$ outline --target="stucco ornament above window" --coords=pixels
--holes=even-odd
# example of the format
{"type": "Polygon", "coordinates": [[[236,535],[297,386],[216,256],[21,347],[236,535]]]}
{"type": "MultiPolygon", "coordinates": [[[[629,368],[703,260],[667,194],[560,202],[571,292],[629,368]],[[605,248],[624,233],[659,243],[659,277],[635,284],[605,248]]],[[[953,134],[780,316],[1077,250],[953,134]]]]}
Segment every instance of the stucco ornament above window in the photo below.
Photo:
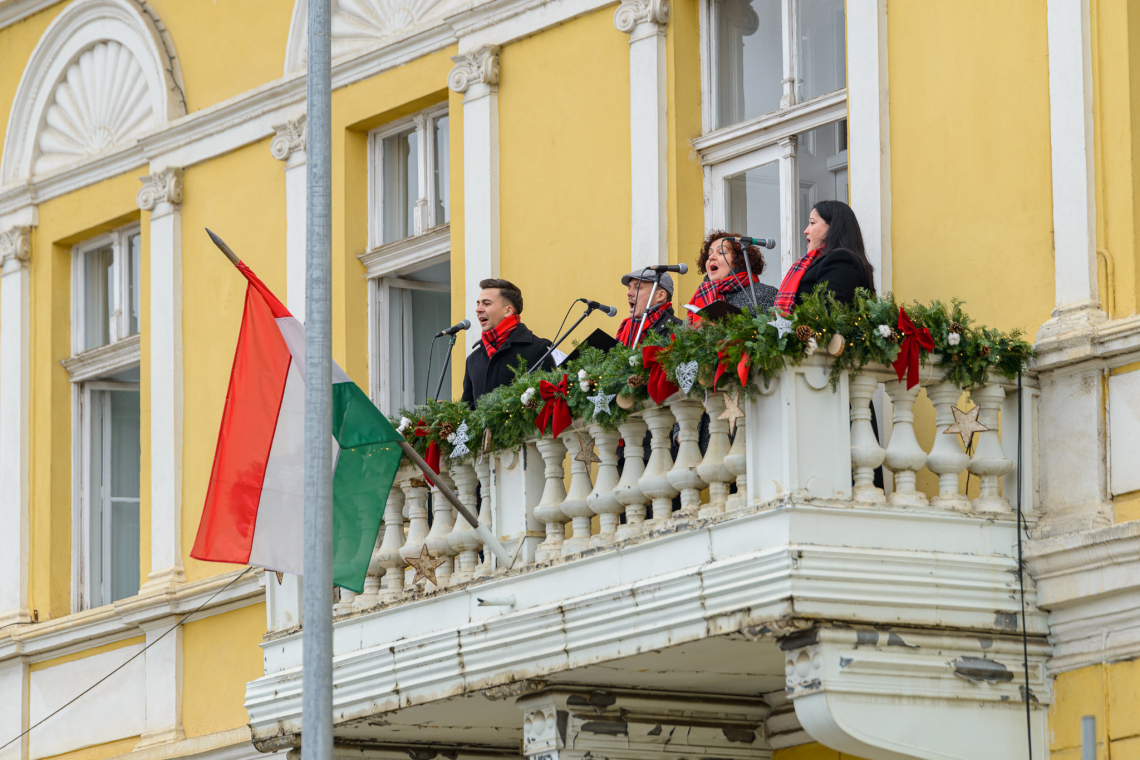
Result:
{"type": "Polygon", "coordinates": [[[29,59],[18,86],[8,124],[0,167],[0,184],[36,177],[100,157],[124,156],[134,151],[143,162],[136,136],[186,114],[185,97],[173,42],[148,4],[121,0],[75,0],[47,28],[29,59]]]}

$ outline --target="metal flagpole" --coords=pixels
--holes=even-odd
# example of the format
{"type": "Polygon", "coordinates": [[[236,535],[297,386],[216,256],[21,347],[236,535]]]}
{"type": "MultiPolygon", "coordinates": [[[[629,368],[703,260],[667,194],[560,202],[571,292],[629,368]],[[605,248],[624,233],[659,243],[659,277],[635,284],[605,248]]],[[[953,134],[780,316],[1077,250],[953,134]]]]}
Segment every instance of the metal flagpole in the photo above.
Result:
{"type": "Polygon", "coordinates": [[[305,456],[303,645],[302,760],[333,760],[332,699],[332,552],[331,289],[331,55],[330,0],[309,0],[307,24],[307,205],[305,391],[305,456]]]}

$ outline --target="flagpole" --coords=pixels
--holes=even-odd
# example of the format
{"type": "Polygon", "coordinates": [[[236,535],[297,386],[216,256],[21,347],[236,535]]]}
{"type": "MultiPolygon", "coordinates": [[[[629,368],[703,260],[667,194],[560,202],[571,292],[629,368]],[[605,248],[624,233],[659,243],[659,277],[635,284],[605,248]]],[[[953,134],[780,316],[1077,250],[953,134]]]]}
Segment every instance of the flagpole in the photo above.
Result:
{"type": "Polygon", "coordinates": [[[304,567],[305,577],[303,603],[302,760],[332,760],[333,749],[332,648],[333,532],[332,528],[331,247],[331,55],[330,0],[309,0],[307,24],[307,177],[305,351],[305,438],[304,567]]]}

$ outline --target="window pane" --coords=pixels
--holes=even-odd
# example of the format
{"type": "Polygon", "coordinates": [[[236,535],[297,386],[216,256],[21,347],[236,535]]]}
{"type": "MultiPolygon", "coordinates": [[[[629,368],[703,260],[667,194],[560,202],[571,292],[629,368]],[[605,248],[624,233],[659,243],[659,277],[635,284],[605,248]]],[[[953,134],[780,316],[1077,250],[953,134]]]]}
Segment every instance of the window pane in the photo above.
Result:
{"type": "Polygon", "coordinates": [[[111,313],[113,308],[113,299],[111,289],[113,281],[113,248],[108,247],[86,252],[83,256],[84,308],[84,333],[83,350],[88,350],[108,344],[110,340],[111,313]]]}
{"type": "Polygon", "coordinates": [[[781,279],[780,253],[781,243],[779,163],[774,161],[728,178],[726,182],[726,197],[727,225],[730,232],[757,237],[770,237],[776,239],[775,249],[762,251],[766,266],[760,277],[762,282],[778,287],[781,279]]]}
{"type": "Polygon", "coordinates": [[[406,291],[392,287],[389,291],[389,303],[387,327],[389,338],[388,346],[389,362],[389,381],[391,409],[383,410],[394,415],[405,404],[403,395],[404,387],[403,357],[404,353],[403,296],[406,291]]]}
{"type": "Polygon", "coordinates": [[[434,211],[434,225],[446,224],[450,219],[450,169],[449,146],[449,117],[443,116],[434,120],[435,157],[436,161],[434,172],[436,207],[434,211]]]}
{"type": "MultiPolygon", "coordinates": [[[[450,312],[450,293],[416,290],[411,290],[412,312],[411,337],[413,350],[415,386],[414,387],[416,404],[422,404],[426,400],[425,393],[434,396],[445,357],[445,351],[448,341],[444,338],[438,339],[432,358],[432,365],[429,372],[428,357],[433,335],[451,325],[450,312]]],[[[438,398],[451,400],[451,366],[449,366],[438,398]]],[[[465,332],[461,337],[467,337],[465,332]]]]}
{"type": "MultiPolygon", "coordinates": [[[[798,218],[799,229],[806,228],[808,216],[815,203],[822,200],[848,200],[848,177],[846,144],[847,122],[842,120],[797,135],[796,157],[799,181],[798,218]]],[[[800,235],[797,251],[798,257],[806,254],[806,240],[800,235]]]]}
{"type": "Polygon", "coordinates": [[[383,139],[383,242],[387,243],[402,239],[414,233],[414,216],[415,206],[420,196],[418,168],[418,135],[413,129],[383,139]]]}
{"type": "Polygon", "coordinates": [[[87,481],[84,485],[86,502],[88,509],[89,554],[87,571],[91,596],[86,602],[92,607],[98,607],[105,603],[102,587],[104,548],[105,544],[103,511],[106,494],[104,486],[105,476],[104,460],[105,436],[105,398],[102,392],[94,391],[89,394],[88,423],[91,427],[87,432],[89,446],[86,467],[87,481]]]}
{"type": "Polygon", "coordinates": [[[139,492],[140,488],[140,395],[138,391],[108,391],[111,401],[110,440],[110,487],[109,491],[110,521],[110,580],[111,602],[136,594],[139,588],[140,572],[139,492]]]}
{"type": "Polygon", "coordinates": [[[801,102],[842,88],[846,85],[844,0],[799,0],[797,53],[799,81],[797,85],[797,101],[801,102]]]}
{"type": "Polygon", "coordinates": [[[141,234],[131,235],[128,241],[128,265],[129,269],[128,288],[129,319],[128,330],[128,335],[136,335],[139,331],[140,298],[141,294],[140,284],[141,252],[141,234]]]}
{"type": "Polygon", "coordinates": [[[715,32],[713,44],[716,67],[716,127],[724,127],[777,110],[780,106],[783,73],[782,50],[781,0],[716,0],[713,6],[715,32]]]}

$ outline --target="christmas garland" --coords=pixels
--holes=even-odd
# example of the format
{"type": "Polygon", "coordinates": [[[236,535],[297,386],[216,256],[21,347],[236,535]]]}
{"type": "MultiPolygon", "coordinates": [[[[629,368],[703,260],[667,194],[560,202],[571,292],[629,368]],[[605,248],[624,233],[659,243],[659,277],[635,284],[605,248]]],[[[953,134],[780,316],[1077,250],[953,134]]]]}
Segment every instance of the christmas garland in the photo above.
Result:
{"type": "Polygon", "coordinates": [[[797,365],[816,352],[825,350],[833,389],[844,372],[857,373],[869,364],[899,364],[911,385],[918,380],[906,367],[930,362],[942,372],[942,380],[963,389],[986,384],[992,372],[1012,380],[1035,354],[1019,329],[1006,333],[973,323],[958,301],[899,306],[892,293],[878,297],[860,288],[851,303],[839,303],[822,284],[786,320],[774,310],[757,316],[749,310],[717,322],[706,321],[698,328],[674,324],[669,338],[652,331],[643,336],[642,346],[659,346],[647,352],[616,346],[607,353],[583,345],[576,359],[558,370],[527,373],[525,362],[520,358],[511,383],[481,397],[474,411],[463,402],[433,400],[412,410],[401,409],[400,418],[392,422],[423,457],[435,444],[443,468],[453,461],[471,461],[496,452],[517,449],[540,432],[535,423],[544,405],[540,390],[543,380],[556,387],[566,378],[565,400],[573,417],[612,432],[648,398],[652,367],[646,368],[646,354],[665,371],[653,380],[676,383],[687,396],[700,397],[714,388],[748,397],[758,391],[754,378],[771,380],[788,365],[797,365]]]}

